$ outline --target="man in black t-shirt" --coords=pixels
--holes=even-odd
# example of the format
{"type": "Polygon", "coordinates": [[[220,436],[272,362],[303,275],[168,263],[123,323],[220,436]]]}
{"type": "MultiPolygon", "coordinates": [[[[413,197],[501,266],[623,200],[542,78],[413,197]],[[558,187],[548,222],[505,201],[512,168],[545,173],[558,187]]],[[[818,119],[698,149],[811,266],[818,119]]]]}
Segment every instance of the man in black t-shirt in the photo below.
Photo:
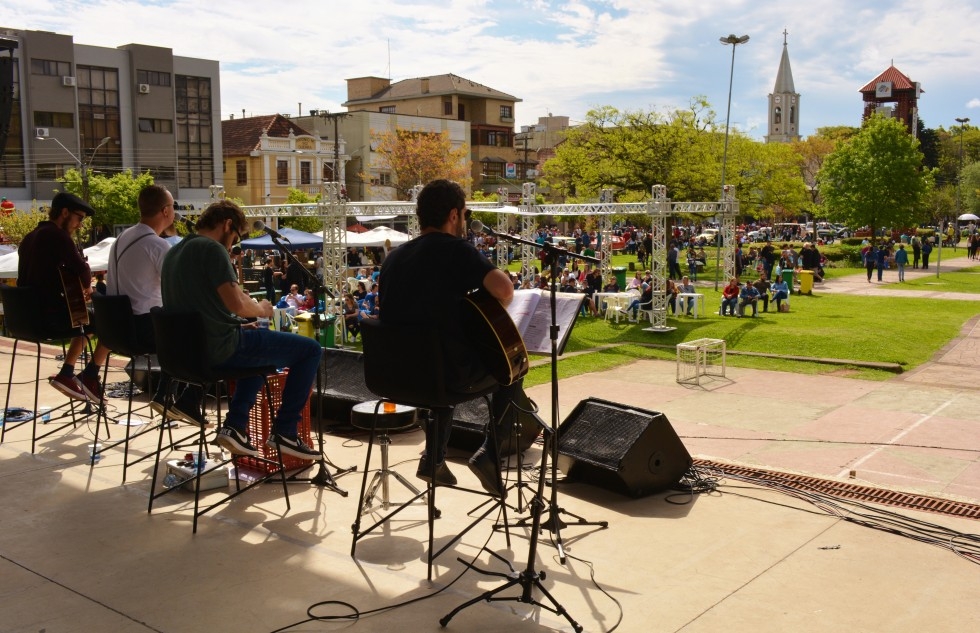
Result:
{"type": "MultiPolygon", "coordinates": [[[[508,274],[496,268],[465,239],[469,214],[465,207],[465,194],[458,184],[447,180],[436,180],[425,186],[418,196],[416,211],[422,232],[420,236],[393,250],[385,261],[380,274],[379,314],[382,322],[403,326],[438,327],[443,342],[442,349],[432,351],[444,355],[449,380],[448,391],[456,393],[478,393],[497,383],[488,373],[462,325],[461,305],[466,294],[474,290],[483,289],[505,306],[512,300],[514,289],[508,274]]],[[[419,465],[417,476],[427,482],[430,478],[430,464],[434,464],[436,484],[455,485],[456,480],[444,462],[452,423],[451,415],[438,416],[435,446],[427,445],[425,455],[419,465]]],[[[489,432],[483,444],[468,462],[487,492],[503,497],[504,491],[500,478],[498,446],[489,440],[489,432]]],[[[499,428],[503,415],[521,383],[517,381],[513,385],[502,386],[493,394],[491,410],[494,424],[499,428]]]]}

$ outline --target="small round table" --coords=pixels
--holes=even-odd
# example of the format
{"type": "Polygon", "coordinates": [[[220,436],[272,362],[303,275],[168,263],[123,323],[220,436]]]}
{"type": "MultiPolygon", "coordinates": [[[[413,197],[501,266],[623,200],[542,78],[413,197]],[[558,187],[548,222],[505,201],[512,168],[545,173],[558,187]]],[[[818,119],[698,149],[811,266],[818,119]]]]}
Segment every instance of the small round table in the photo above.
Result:
{"type": "MultiPolygon", "coordinates": [[[[416,427],[416,407],[386,402],[379,406],[378,399],[355,404],[351,412],[351,424],[356,428],[376,432],[381,454],[381,468],[376,471],[361,501],[359,515],[374,512],[377,508],[371,505],[377,495],[380,486],[381,492],[380,509],[387,511],[391,505],[390,499],[389,478],[393,477],[413,493],[413,500],[420,498],[421,491],[399,473],[390,469],[388,448],[391,443],[389,433],[408,430],[416,427]],[[390,407],[394,405],[394,410],[385,411],[385,403],[390,407]]],[[[370,450],[365,465],[365,474],[369,468],[370,450]]]]}

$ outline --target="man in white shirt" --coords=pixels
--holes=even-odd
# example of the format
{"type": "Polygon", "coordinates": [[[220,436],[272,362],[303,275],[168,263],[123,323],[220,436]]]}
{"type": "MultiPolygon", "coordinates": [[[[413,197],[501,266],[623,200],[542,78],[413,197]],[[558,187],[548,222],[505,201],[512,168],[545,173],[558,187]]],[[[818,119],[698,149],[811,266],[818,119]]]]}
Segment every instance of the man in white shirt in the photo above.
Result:
{"type": "MultiPolygon", "coordinates": [[[[167,189],[159,185],[149,185],[139,193],[140,222],[122,232],[110,248],[107,289],[109,295],[128,295],[135,319],[136,332],[139,343],[149,349],[155,349],[155,339],[150,313],[151,308],[162,306],[160,276],[164,257],[171,247],[171,243],[159,236],[172,226],[175,218],[174,199],[167,189]]],[[[169,411],[176,418],[195,424],[204,424],[204,419],[200,409],[200,391],[196,388],[187,388],[169,411]]],[[[155,412],[162,414],[164,407],[164,394],[171,380],[164,373],[150,405],[155,412]]]]}

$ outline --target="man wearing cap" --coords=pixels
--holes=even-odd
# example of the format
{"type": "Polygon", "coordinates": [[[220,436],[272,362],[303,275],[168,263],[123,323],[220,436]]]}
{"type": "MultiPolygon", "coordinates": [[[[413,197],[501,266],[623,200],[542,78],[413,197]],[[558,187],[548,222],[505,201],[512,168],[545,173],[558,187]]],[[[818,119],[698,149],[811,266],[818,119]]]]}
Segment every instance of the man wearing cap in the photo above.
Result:
{"type": "MultiPolygon", "coordinates": [[[[54,331],[66,331],[70,329],[71,319],[67,297],[77,280],[81,294],[87,300],[91,292],[91,272],[72,237],[86,217],[90,217],[95,213],[87,203],[70,193],[60,192],[54,198],[48,213],[48,220],[42,222],[24,238],[18,249],[19,257],[17,285],[33,288],[38,301],[38,317],[45,328],[54,331]]],[[[82,372],[75,377],[74,367],[88,339],[80,332],[70,342],[61,370],[57,375],[49,378],[50,385],[71,398],[102,403],[103,391],[98,377],[100,368],[106,360],[108,349],[97,349],[82,372]]]]}

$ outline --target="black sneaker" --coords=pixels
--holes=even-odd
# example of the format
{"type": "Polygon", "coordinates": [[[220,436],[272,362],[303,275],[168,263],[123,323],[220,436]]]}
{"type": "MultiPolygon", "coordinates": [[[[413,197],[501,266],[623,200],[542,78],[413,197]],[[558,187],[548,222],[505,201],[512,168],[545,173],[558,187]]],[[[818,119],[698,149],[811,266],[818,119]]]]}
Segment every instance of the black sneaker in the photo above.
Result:
{"type": "Polygon", "coordinates": [[[300,437],[291,438],[278,434],[271,434],[266,443],[266,447],[277,449],[283,455],[287,455],[299,459],[312,461],[318,459],[321,455],[320,451],[307,446],[300,437]]]}
{"type": "MultiPolygon", "coordinates": [[[[445,486],[453,486],[457,485],[457,480],[444,461],[436,466],[435,478],[436,480],[436,485],[445,486]]],[[[426,457],[424,455],[420,460],[416,475],[416,477],[428,483],[431,483],[430,472],[426,457]]]]}
{"type": "Polygon", "coordinates": [[[261,457],[260,451],[250,443],[248,435],[241,432],[233,427],[226,424],[220,430],[214,442],[214,443],[223,448],[236,455],[242,455],[256,457],[261,457]]]}
{"type": "Polygon", "coordinates": [[[499,462],[487,451],[481,446],[474,455],[469,459],[468,464],[471,470],[477,477],[484,489],[489,493],[494,496],[502,498],[506,498],[506,490],[503,485],[501,478],[499,467],[499,462]]]}

